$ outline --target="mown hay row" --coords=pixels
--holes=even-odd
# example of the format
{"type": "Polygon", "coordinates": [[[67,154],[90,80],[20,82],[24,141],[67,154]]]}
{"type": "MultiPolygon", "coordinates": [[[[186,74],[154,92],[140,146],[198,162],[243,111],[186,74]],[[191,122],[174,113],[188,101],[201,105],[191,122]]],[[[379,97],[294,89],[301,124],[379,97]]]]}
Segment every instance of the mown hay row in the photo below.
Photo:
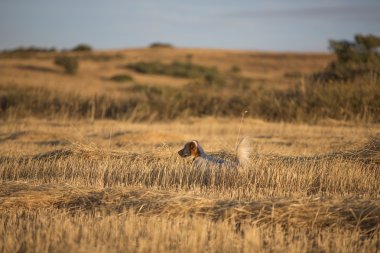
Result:
{"type": "Polygon", "coordinates": [[[187,194],[180,194],[140,188],[110,188],[102,189],[80,188],[67,185],[33,185],[17,183],[5,183],[0,186],[0,210],[52,208],[94,212],[121,213],[131,210],[138,214],[147,215],[192,216],[200,216],[209,218],[214,221],[221,220],[231,220],[235,222],[246,222],[256,224],[290,224],[295,227],[323,227],[336,226],[362,229],[366,231],[372,231],[379,228],[380,220],[380,199],[342,198],[303,198],[297,199],[291,198],[271,199],[256,201],[219,200],[187,194]]]}

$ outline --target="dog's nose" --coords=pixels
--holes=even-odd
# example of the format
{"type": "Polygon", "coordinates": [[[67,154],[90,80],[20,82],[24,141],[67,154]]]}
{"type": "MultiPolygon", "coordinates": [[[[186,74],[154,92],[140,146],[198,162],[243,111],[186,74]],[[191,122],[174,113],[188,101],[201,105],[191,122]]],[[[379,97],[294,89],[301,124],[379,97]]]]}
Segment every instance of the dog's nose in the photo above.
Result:
{"type": "Polygon", "coordinates": [[[183,149],[182,149],[178,151],[179,156],[184,157],[186,157],[186,154],[183,149]]]}

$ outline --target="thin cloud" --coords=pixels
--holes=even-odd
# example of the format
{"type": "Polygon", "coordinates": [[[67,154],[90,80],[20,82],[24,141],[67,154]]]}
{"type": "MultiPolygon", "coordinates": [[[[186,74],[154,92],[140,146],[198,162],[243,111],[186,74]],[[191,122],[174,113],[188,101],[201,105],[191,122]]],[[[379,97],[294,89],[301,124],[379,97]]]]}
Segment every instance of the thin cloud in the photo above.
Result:
{"type": "Polygon", "coordinates": [[[349,19],[353,21],[358,20],[363,20],[376,22],[380,22],[380,4],[375,4],[371,5],[350,5],[330,6],[306,7],[302,8],[286,9],[273,9],[245,11],[239,11],[227,13],[225,15],[226,17],[235,18],[248,18],[252,19],[259,18],[320,18],[349,19]]]}

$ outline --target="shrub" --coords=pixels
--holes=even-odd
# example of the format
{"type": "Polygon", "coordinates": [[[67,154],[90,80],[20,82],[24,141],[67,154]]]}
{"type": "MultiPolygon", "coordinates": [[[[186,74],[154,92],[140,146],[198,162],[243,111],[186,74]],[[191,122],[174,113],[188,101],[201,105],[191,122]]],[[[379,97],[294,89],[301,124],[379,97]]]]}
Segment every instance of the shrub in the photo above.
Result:
{"type": "Polygon", "coordinates": [[[314,78],[322,81],[335,80],[340,80],[347,81],[370,74],[380,74],[380,54],[379,50],[380,44],[380,37],[372,35],[356,35],[353,42],[344,40],[340,41],[332,40],[329,42],[330,48],[336,55],[336,60],[330,63],[326,70],[315,75],[314,78]]]}
{"type": "Polygon", "coordinates": [[[118,74],[120,75],[115,75],[111,77],[110,78],[111,81],[120,82],[122,82],[133,81],[133,80],[132,76],[124,74],[118,74]]]}
{"type": "Polygon", "coordinates": [[[233,73],[240,73],[241,72],[241,68],[240,67],[236,65],[232,65],[230,69],[230,72],[233,73]]]}
{"type": "Polygon", "coordinates": [[[57,51],[56,48],[53,47],[49,48],[45,48],[37,47],[31,46],[33,47],[19,47],[14,49],[4,50],[0,51],[0,56],[5,57],[20,57],[25,58],[32,57],[36,57],[37,54],[46,55],[51,54],[49,53],[54,53],[57,51]]]}
{"type": "Polygon", "coordinates": [[[92,47],[90,45],[84,44],[80,44],[78,45],[71,50],[71,51],[78,52],[90,52],[92,51],[92,47]]]}
{"type": "Polygon", "coordinates": [[[153,42],[155,43],[150,44],[150,46],[148,47],[153,48],[174,48],[174,46],[169,43],[153,42]]]}
{"type": "Polygon", "coordinates": [[[224,78],[217,68],[213,67],[208,67],[194,64],[190,63],[178,62],[173,62],[170,64],[166,64],[158,62],[139,62],[135,63],[129,64],[126,67],[140,73],[147,74],[167,75],[168,76],[188,78],[200,78],[206,81],[207,84],[220,84],[224,82],[224,78]]]}
{"type": "Polygon", "coordinates": [[[73,75],[77,73],[78,71],[79,66],[79,62],[78,58],[74,57],[66,56],[57,56],[54,61],[55,64],[64,68],[65,73],[73,75]]]}

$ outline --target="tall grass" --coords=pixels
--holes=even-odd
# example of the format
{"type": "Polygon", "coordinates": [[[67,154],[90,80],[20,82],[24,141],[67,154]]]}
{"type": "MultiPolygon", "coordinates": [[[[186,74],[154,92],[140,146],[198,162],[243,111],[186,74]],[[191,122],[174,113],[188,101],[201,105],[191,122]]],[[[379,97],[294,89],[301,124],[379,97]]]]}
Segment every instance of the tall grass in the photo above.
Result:
{"type": "Polygon", "coordinates": [[[156,87],[140,85],[132,85],[122,89],[117,97],[105,94],[90,98],[72,94],[57,93],[41,88],[37,89],[8,85],[0,85],[0,117],[5,118],[10,116],[15,117],[33,116],[42,117],[49,116],[77,118],[86,118],[90,117],[99,118],[146,120],[168,120],[178,118],[209,116],[228,117],[239,117],[242,111],[248,111],[250,116],[272,121],[303,122],[314,123],[321,119],[331,118],[339,120],[373,122],[380,122],[380,91],[377,79],[373,81],[364,79],[359,82],[351,83],[338,82],[325,84],[319,83],[306,83],[284,90],[269,89],[258,87],[236,89],[234,84],[222,88],[199,83],[194,83],[180,89],[169,87],[156,87]]]}

